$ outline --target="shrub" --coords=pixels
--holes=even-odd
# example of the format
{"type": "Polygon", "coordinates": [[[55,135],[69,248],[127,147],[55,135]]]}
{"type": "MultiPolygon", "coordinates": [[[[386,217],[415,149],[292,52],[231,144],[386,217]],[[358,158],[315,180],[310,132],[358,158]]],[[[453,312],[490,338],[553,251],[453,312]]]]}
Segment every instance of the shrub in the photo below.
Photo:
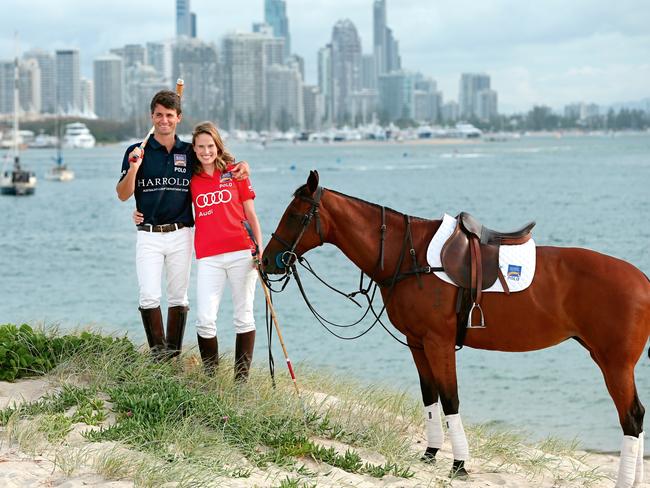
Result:
{"type": "Polygon", "coordinates": [[[40,330],[35,330],[25,323],[19,327],[12,324],[0,325],[0,381],[13,381],[18,378],[44,374],[52,369],[59,363],[82,351],[86,353],[100,353],[116,343],[123,345],[126,349],[133,353],[135,352],[134,346],[125,338],[119,338],[105,337],[95,333],[85,332],[55,337],[49,336],[40,330]]]}

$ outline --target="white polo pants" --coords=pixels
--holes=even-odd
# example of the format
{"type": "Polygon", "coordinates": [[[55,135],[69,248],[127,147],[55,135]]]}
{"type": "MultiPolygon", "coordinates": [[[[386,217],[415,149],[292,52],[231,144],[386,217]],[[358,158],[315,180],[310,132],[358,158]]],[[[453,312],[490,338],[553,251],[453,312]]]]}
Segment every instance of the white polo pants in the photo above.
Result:
{"type": "Polygon", "coordinates": [[[233,303],[233,321],[236,333],[241,334],[255,330],[253,306],[257,276],[250,250],[241,250],[203,258],[197,260],[197,316],[196,327],[198,335],[204,338],[211,338],[216,336],[216,324],[219,307],[226,283],[230,283],[233,303]]]}
{"type": "Polygon", "coordinates": [[[189,283],[193,245],[193,229],[187,227],[168,233],[138,231],[136,246],[136,266],[139,288],[139,306],[144,309],[160,307],[161,295],[161,285],[163,268],[165,272],[167,297],[168,306],[185,306],[189,303],[187,293],[189,283]]]}

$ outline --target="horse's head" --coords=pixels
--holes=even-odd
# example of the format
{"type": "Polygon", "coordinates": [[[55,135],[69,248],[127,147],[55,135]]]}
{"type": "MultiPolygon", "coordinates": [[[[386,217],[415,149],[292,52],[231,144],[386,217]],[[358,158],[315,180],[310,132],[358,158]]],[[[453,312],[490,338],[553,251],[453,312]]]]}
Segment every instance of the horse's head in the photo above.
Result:
{"type": "Polygon", "coordinates": [[[286,209],[276,229],[266,247],[263,254],[262,261],[263,270],[267,273],[272,274],[284,273],[296,260],[300,256],[309,250],[323,244],[324,229],[321,221],[320,212],[322,189],[319,185],[319,176],[317,171],[310,171],[306,184],[298,188],[294,193],[294,197],[286,209]]]}

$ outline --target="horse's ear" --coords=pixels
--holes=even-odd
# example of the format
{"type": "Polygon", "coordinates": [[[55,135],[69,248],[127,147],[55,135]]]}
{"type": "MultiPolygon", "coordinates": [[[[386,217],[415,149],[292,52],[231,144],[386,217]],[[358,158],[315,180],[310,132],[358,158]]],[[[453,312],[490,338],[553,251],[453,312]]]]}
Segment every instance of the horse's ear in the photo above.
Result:
{"type": "Polygon", "coordinates": [[[307,182],[307,187],[310,193],[312,194],[315,192],[319,185],[319,176],[317,171],[315,170],[311,170],[307,182]]]}

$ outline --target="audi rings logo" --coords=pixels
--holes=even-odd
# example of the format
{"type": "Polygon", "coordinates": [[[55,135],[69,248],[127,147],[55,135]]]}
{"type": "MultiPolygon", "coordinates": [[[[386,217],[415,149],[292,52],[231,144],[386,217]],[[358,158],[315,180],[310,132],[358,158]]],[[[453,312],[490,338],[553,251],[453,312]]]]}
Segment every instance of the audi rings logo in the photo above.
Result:
{"type": "Polygon", "coordinates": [[[225,189],[226,190],[217,191],[210,193],[206,193],[198,195],[196,199],[196,205],[198,208],[202,208],[223,203],[227,203],[231,201],[232,195],[229,190],[225,189]]]}

